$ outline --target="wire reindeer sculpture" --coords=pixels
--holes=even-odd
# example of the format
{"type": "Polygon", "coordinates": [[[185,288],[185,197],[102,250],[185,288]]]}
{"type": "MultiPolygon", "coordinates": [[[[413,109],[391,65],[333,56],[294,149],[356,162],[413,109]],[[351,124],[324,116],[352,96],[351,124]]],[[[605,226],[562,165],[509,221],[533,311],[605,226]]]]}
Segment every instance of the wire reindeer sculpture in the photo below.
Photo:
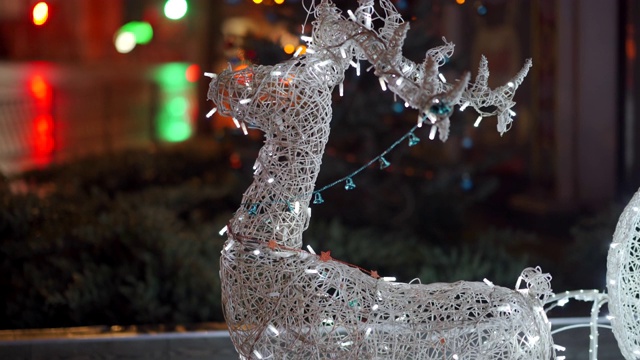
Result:
{"type": "MultiPolygon", "coordinates": [[[[453,44],[449,43],[428,50],[423,64],[417,64],[403,57],[401,50],[409,25],[404,22],[389,0],[379,0],[376,8],[373,0],[359,0],[357,9],[345,16],[328,0],[321,0],[312,11],[315,16],[306,54],[272,66],[251,66],[237,71],[227,70],[211,76],[208,97],[221,114],[232,117],[238,128],[246,132],[248,127],[263,130],[265,138],[254,167],[254,181],[244,193],[242,203],[225,229],[228,237],[222,252],[220,272],[224,312],[232,340],[241,359],[548,359],[555,356],[550,326],[542,305],[552,296],[549,275],[536,268],[525,268],[513,289],[497,286],[488,281],[423,284],[406,284],[331,258],[330,252],[315,253],[303,250],[302,234],[310,220],[312,199],[320,193],[314,189],[322,157],[330,132],[332,91],[338,86],[341,94],[345,71],[354,66],[359,73],[361,61],[369,62],[381,85],[419,111],[417,126],[431,126],[431,133],[446,141],[449,130],[449,117],[455,106],[472,107],[483,117],[497,116],[499,133],[507,132],[512,120],[513,95],[531,67],[530,61],[505,85],[490,90],[487,84],[489,74],[486,59],[482,58],[475,82],[471,83],[469,73],[452,84],[439,80],[439,68],[453,52],[453,44]],[[374,24],[384,24],[374,30],[374,24]]],[[[344,187],[354,186],[347,177],[344,187]]]]}

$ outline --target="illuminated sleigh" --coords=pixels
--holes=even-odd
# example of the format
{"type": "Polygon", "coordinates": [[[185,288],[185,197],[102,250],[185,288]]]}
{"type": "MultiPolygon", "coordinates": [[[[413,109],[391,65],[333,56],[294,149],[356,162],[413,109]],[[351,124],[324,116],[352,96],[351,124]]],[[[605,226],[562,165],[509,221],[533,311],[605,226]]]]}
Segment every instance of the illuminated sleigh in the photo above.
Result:
{"type": "MultiPolygon", "coordinates": [[[[488,72],[486,60],[482,59],[476,81],[470,85],[468,74],[454,84],[440,81],[438,69],[454,51],[451,43],[428,50],[424,64],[416,64],[402,56],[401,48],[408,28],[388,0],[378,1],[384,17],[379,16],[371,1],[360,1],[357,10],[345,17],[327,0],[315,7],[315,19],[306,55],[272,66],[251,66],[242,70],[212,74],[208,95],[222,115],[231,116],[238,127],[247,133],[247,127],[258,128],[266,134],[255,164],[254,181],[244,194],[242,203],[227,227],[228,235],[221,257],[221,275],[224,312],[232,340],[242,359],[549,359],[553,354],[550,326],[541,305],[551,294],[549,276],[536,269],[524,269],[515,291],[485,282],[436,283],[427,285],[398,283],[333,259],[328,252],[318,255],[302,250],[302,233],[308,225],[311,201],[320,199],[315,183],[330,130],[332,90],[338,85],[341,94],[345,71],[351,66],[360,71],[360,60],[369,61],[384,90],[388,88],[409,106],[420,111],[417,126],[431,126],[430,136],[446,140],[449,129],[449,116],[454,106],[473,107],[481,117],[497,115],[499,132],[506,132],[511,122],[512,97],[531,66],[529,61],[511,81],[495,90],[487,87],[488,72]],[[377,31],[372,28],[373,22],[385,22],[377,31]],[[489,106],[496,109],[490,113],[481,111],[489,106]]],[[[347,177],[345,187],[353,186],[347,177]]]]}

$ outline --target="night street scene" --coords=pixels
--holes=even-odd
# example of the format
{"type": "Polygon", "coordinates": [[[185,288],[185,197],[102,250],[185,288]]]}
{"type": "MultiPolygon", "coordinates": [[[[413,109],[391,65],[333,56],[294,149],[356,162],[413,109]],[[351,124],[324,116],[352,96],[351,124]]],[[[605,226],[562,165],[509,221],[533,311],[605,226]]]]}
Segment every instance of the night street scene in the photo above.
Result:
{"type": "Polygon", "coordinates": [[[0,273],[0,359],[181,359],[435,359],[567,359],[640,359],[640,193],[640,70],[636,44],[640,35],[640,3],[630,0],[113,0],[1,0],[0,5],[0,273]]]}

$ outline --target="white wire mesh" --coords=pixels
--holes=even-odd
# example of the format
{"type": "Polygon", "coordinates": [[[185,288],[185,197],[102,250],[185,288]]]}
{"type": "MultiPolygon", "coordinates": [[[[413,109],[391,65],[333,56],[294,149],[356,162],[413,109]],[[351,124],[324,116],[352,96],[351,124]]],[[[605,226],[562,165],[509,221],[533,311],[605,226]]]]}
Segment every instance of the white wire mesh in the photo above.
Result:
{"type": "Polygon", "coordinates": [[[451,85],[438,79],[438,69],[453,52],[452,43],[428,50],[425,63],[418,65],[402,56],[401,48],[408,28],[389,0],[378,0],[383,15],[376,13],[373,0],[362,0],[358,9],[345,17],[327,0],[323,0],[311,10],[316,16],[307,55],[272,66],[252,66],[239,71],[225,71],[212,77],[208,95],[223,115],[233,117],[239,128],[256,127],[266,134],[254,168],[254,181],[244,194],[242,204],[229,223],[229,237],[221,256],[221,274],[224,310],[233,342],[243,358],[258,359],[548,359],[552,352],[550,330],[541,303],[550,295],[549,278],[537,269],[526,269],[521,278],[528,287],[520,292],[484,283],[461,282],[450,284],[410,285],[386,281],[376,275],[334,260],[326,252],[318,256],[302,251],[302,234],[310,218],[309,206],[330,129],[332,89],[343,81],[345,71],[351,66],[359,68],[361,59],[370,62],[382,85],[422,112],[418,120],[436,126],[442,140],[448,137],[449,117],[455,105],[473,106],[482,116],[498,115],[498,128],[501,133],[508,129],[513,93],[527,73],[530,63],[508,84],[495,90],[487,88],[488,69],[482,65],[475,84],[468,86],[469,75],[451,85]],[[486,106],[496,108],[493,112],[480,112],[486,106]],[[377,32],[373,23],[384,23],[377,32]]]}
{"type": "Polygon", "coordinates": [[[390,282],[330,258],[325,252],[319,256],[300,250],[286,249],[279,246],[242,240],[231,234],[222,258],[223,302],[232,339],[238,352],[247,358],[258,359],[550,359],[552,344],[548,325],[538,294],[549,295],[549,279],[537,269],[527,269],[525,277],[529,290],[528,294],[481,282],[436,283],[427,285],[390,282]]]}
{"type": "Polygon", "coordinates": [[[612,317],[611,322],[614,334],[622,354],[627,360],[640,359],[640,192],[637,192],[626,207],[620,217],[614,234],[607,261],[607,287],[609,295],[609,310],[612,317]]]}

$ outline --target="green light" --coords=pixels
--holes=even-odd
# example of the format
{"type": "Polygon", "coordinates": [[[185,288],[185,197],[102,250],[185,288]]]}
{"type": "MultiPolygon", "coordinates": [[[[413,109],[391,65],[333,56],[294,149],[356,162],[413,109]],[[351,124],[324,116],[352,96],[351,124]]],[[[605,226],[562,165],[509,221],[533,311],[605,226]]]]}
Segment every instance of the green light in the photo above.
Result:
{"type": "Polygon", "coordinates": [[[193,84],[187,80],[185,74],[189,64],[187,63],[168,63],[160,66],[157,69],[154,73],[154,79],[158,82],[161,87],[175,91],[180,91],[186,88],[190,88],[193,84]]]}
{"type": "Polygon", "coordinates": [[[177,96],[167,102],[166,108],[169,113],[174,116],[184,116],[187,110],[188,106],[188,101],[185,97],[181,96],[177,96]]]}
{"type": "Polygon", "coordinates": [[[183,141],[188,139],[191,135],[192,130],[190,125],[185,119],[172,117],[167,117],[169,118],[160,119],[159,124],[159,136],[164,140],[170,142],[178,142],[183,141]]]}
{"type": "Polygon", "coordinates": [[[168,0],[165,4],[164,9],[164,13],[167,18],[174,20],[180,19],[186,15],[188,9],[188,5],[186,0],[168,0]]]}
{"type": "Polygon", "coordinates": [[[135,40],[136,44],[147,44],[152,40],[153,36],[153,29],[151,25],[147,22],[136,21],[132,21],[122,26],[118,31],[118,33],[122,33],[127,32],[131,33],[135,36],[135,40]]]}
{"type": "Polygon", "coordinates": [[[193,131],[192,126],[192,111],[190,111],[191,102],[195,89],[195,84],[188,81],[185,74],[190,63],[168,63],[156,67],[152,73],[152,77],[158,85],[160,104],[156,118],[157,135],[162,141],[173,142],[178,142],[186,140],[191,136],[193,131]]]}

